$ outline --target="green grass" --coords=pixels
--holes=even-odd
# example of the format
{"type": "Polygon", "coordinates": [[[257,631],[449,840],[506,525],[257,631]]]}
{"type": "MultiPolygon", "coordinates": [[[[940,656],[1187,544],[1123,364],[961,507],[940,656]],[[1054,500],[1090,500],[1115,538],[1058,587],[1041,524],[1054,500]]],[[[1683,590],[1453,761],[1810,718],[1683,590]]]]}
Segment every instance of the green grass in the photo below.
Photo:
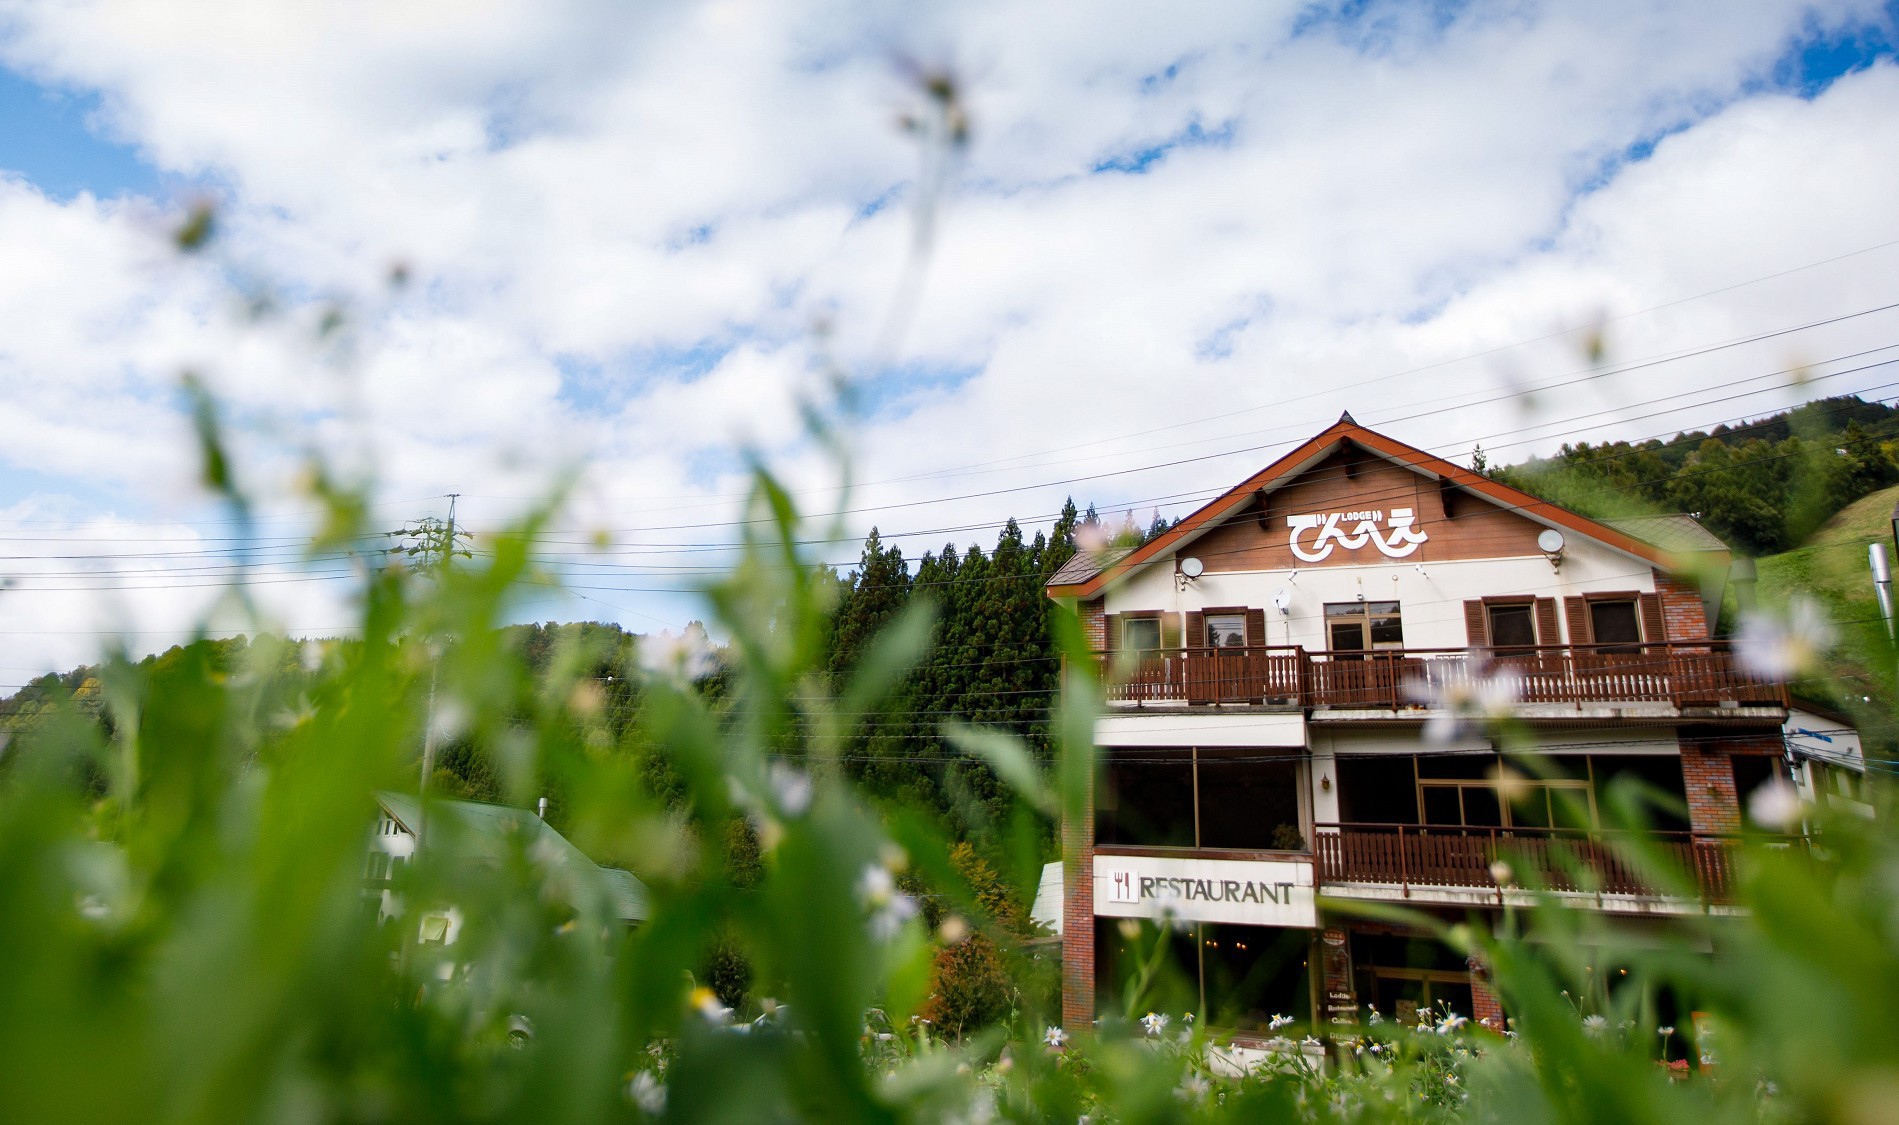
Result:
{"type": "Polygon", "coordinates": [[[1802,592],[1820,602],[1840,628],[1840,643],[1828,660],[1835,682],[1802,684],[1800,693],[1821,702],[1838,703],[1854,699],[1878,705],[1883,714],[1892,714],[1895,701],[1892,652],[1886,638],[1872,582],[1867,549],[1872,542],[1885,542],[1892,549],[1891,515],[1899,497],[1899,486],[1870,494],[1841,510],[1797,548],[1758,560],[1759,595],[1763,606],[1783,607],[1791,597],[1802,592]]]}

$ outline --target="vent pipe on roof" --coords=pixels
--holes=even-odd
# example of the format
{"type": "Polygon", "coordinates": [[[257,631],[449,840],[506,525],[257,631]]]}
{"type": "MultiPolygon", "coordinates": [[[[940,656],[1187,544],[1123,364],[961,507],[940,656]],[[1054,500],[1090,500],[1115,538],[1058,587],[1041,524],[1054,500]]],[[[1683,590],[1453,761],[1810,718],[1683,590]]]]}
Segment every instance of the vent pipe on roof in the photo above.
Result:
{"type": "Polygon", "coordinates": [[[548,804],[548,800],[545,796],[538,799],[537,816],[544,820],[546,815],[548,804]]]}

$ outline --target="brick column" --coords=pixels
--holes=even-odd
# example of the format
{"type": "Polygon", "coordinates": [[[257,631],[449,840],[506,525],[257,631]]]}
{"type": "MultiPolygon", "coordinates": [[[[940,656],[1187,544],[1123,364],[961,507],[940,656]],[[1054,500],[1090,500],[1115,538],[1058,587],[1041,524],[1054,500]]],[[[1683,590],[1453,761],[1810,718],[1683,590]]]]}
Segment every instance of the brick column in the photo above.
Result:
{"type": "Polygon", "coordinates": [[[1093,912],[1094,842],[1094,779],[1090,776],[1083,813],[1077,817],[1064,816],[1062,836],[1063,842],[1062,1025],[1073,1034],[1091,1031],[1095,1013],[1095,917],[1093,912]]]}
{"type": "Polygon", "coordinates": [[[1700,589],[1692,581],[1657,570],[1654,574],[1656,590],[1661,602],[1667,637],[1670,642],[1708,641],[1712,635],[1700,589]]]}
{"type": "Polygon", "coordinates": [[[1077,607],[1081,628],[1087,643],[1092,651],[1101,652],[1106,648],[1105,625],[1105,613],[1103,600],[1098,598],[1091,601],[1081,602],[1077,607]]]}
{"type": "Polygon", "coordinates": [[[1501,1034],[1506,1028],[1504,1013],[1500,1001],[1492,989],[1485,982],[1478,980],[1474,974],[1471,982],[1473,1011],[1469,1014],[1472,1022],[1486,1027],[1501,1034]]]}
{"type": "Polygon", "coordinates": [[[1721,742],[1695,740],[1689,733],[1683,731],[1679,741],[1684,787],[1691,830],[1697,836],[1738,832],[1742,826],[1736,786],[1727,746],[1721,742]]]}

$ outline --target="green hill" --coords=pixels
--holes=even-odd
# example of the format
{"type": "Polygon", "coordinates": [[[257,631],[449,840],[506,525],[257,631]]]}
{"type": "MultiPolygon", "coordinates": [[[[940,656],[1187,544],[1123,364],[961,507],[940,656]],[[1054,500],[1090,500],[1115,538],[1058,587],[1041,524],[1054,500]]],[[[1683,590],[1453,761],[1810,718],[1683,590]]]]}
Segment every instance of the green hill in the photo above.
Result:
{"type": "Polygon", "coordinates": [[[1893,653],[1880,616],[1868,560],[1868,544],[1884,541],[1893,550],[1891,517],[1899,496],[1899,486],[1876,491],[1844,507],[1795,549],[1758,559],[1759,592],[1764,605],[1781,606],[1794,594],[1803,592],[1819,601],[1840,629],[1840,642],[1831,659],[1832,683],[1817,682],[1801,685],[1801,694],[1838,705],[1872,705],[1881,716],[1893,716],[1896,702],[1893,653]]]}

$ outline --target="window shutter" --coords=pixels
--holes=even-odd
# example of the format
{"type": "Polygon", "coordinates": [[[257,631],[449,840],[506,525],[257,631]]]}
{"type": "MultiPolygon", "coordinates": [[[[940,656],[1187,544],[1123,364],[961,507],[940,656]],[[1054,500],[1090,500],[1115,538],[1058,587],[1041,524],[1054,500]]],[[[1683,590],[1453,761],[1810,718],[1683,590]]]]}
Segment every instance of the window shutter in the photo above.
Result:
{"type": "Polygon", "coordinates": [[[1186,647],[1198,648],[1207,646],[1207,637],[1203,613],[1199,611],[1188,611],[1185,616],[1186,620],[1186,632],[1185,643],[1186,647]]]}
{"type": "Polygon", "coordinates": [[[1584,645],[1593,643],[1591,619],[1587,599],[1578,595],[1564,598],[1564,605],[1568,630],[1568,643],[1572,645],[1584,645]]]}
{"type": "Polygon", "coordinates": [[[1644,593],[1639,595],[1640,610],[1644,637],[1646,643],[1659,643],[1667,640],[1665,620],[1659,595],[1652,593],[1644,593]]]}
{"type": "Polygon", "coordinates": [[[1464,602],[1468,646],[1473,649],[1487,647],[1488,643],[1487,619],[1484,605],[1481,599],[1471,599],[1464,602]]]}
{"type": "Polygon", "coordinates": [[[1118,649],[1120,638],[1120,614],[1105,614],[1103,619],[1104,623],[1103,640],[1102,650],[1107,653],[1112,653],[1118,649]]]}
{"type": "Polygon", "coordinates": [[[1535,603],[1535,613],[1538,644],[1544,646],[1557,645],[1562,642],[1559,634],[1556,602],[1554,598],[1538,597],[1535,603]]]}
{"type": "Polygon", "coordinates": [[[1180,632],[1181,617],[1178,613],[1164,612],[1160,616],[1161,645],[1163,649],[1176,649],[1181,647],[1182,643],[1180,632]]]}
{"type": "Polygon", "coordinates": [[[1246,612],[1245,634],[1247,646],[1257,648],[1266,646],[1265,611],[1261,608],[1249,608],[1246,612]]]}

